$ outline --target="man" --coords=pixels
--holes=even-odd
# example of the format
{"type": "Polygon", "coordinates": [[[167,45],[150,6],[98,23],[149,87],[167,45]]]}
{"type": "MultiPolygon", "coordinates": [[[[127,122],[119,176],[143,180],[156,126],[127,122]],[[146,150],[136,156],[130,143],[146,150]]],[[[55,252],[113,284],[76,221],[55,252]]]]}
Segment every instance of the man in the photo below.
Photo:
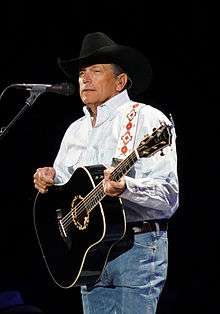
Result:
{"type": "Polygon", "coordinates": [[[102,164],[106,167],[104,173],[103,188],[106,195],[113,197],[120,197],[126,216],[126,233],[123,239],[112,248],[109,259],[99,280],[94,285],[81,286],[84,313],[123,313],[130,314],[143,313],[152,314],[156,312],[158,300],[165,282],[167,273],[168,244],[167,239],[167,220],[171,217],[178,207],[178,184],[174,126],[172,130],[172,145],[164,147],[163,154],[157,152],[148,158],[138,158],[128,173],[117,180],[113,180],[111,174],[113,170],[112,161],[115,156],[122,161],[133,149],[138,157],[137,148],[146,134],[150,134],[163,123],[171,124],[167,117],[159,110],[151,106],[137,103],[131,100],[129,96],[142,93],[148,88],[151,78],[151,67],[147,59],[139,52],[133,48],[117,44],[104,33],[97,32],[88,34],[84,37],[79,57],[71,60],[59,60],[60,67],[68,77],[74,81],[78,79],[80,96],[84,106],[84,116],[71,124],[65,134],[53,167],[38,168],[34,176],[34,183],[37,190],[41,193],[47,193],[49,186],[64,184],[69,180],[77,167],[102,164]]]}

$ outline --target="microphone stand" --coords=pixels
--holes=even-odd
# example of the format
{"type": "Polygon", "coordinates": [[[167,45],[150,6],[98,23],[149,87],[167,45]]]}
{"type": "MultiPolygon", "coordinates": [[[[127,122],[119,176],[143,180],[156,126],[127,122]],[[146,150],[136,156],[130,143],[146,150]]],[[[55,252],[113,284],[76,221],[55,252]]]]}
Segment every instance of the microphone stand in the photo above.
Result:
{"type": "Polygon", "coordinates": [[[2,139],[8,132],[10,128],[14,125],[16,121],[20,119],[21,117],[26,111],[28,109],[33,105],[36,100],[44,91],[45,90],[30,90],[30,94],[29,98],[25,101],[25,104],[15,117],[12,119],[6,127],[1,127],[0,130],[0,139],[2,139]]]}

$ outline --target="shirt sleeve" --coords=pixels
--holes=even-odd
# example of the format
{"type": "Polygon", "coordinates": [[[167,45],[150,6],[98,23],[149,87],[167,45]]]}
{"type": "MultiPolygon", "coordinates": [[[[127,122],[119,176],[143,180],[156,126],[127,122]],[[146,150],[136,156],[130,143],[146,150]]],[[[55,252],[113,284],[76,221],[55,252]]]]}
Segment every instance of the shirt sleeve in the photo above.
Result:
{"type": "Polygon", "coordinates": [[[65,161],[65,157],[67,154],[67,149],[65,143],[65,135],[61,143],[60,148],[57,155],[53,166],[56,172],[56,175],[54,181],[55,181],[55,185],[61,185],[67,182],[70,176],[70,174],[67,167],[66,167],[64,163],[65,161]]]}
{"type": "MultiPolygon", "coordinates": [[[[129,202],[129,207],[134,209],[137,213],[138,210],[146,219],[157,219],[170,218],[178,207],[179,201],[179,188],[177,170],[176,138],[176,137],[174,126],[171,130],[172,134],[172,144],[163,149],[163,156],[159,151],[152,156],[147,158],[141,158],[136,162],[130,175],[125,176],[127,189],[121,194],[122,201],[124,200],[125,205],[129,202]]],[[[160,112],[154,109],[150,121],[150,129],[151,129],[154,124],[157,128],[160,122],[164,121],[170,124],[171,122],[160,112]]],[[[144,124],[146,127],[146,115],[142,115],[139,122],[141,126],[139,125],[138,137],[140,142],[142,135],[141,129],[149,129],[144,127],[144,124]]]]}
{"type": "Polygon", "coordinates": [[[70,158],[70,151],[69,138],[71,138],[71,134],[73,133],[74,135],[73,127],[74,129],[74,123],[72,123],[66,131],[60,145],[60,147],[54,162],[53,166],[56,172],[55,180],[55,184],[57,185],[61,185],[66,183],[70,178],[72,174],[72,168],[71,166],[73,161],[70,158]]]}

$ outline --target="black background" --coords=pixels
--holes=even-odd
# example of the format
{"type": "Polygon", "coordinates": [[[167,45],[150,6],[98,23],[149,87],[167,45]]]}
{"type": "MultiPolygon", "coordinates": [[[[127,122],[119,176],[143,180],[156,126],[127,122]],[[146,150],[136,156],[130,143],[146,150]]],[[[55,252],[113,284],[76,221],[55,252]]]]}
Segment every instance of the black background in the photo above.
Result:
{"type": "MultiPolygon", "coordinates": [[[[200,5],[194,6],[166,4],[152,4],[136,1],[130,4],[121,2],[85,2],[77,4],[63,1],[58,4],[51,2],[30,2],[20,1],[1,4],[0,35],[1,42],[0,57],[0,82],[1,92],[9,85],[15,83],[43,83],[50,84],[66,81],[56,62],[57,57],[77,57],[80,47],[81,41],[87,32],[103,31],[118,43],[132,46],[142,51],[150,59],[154,74],[152,83],[148,92],[136,99],[152,104],[167,114],[171,112],[175,121],[177,136],[178,160],[180,187],[180,207],[171,220],[169,230],[169,262],[168,279],[159,303],[158,314],[198,313],[218,313],[218,251],[219,205],[218,170],[219,166],[218,145],[218,117],[217,110],[218,100],[217,89],[219,80],[217,41],[219,28],[216,11],[200,5]]],[[[80,293],[78,288],[64,290],[56,287],[49,277],[44,265],[37,243],[33,226],[32,209],[35,193],[32,183],[33,172],[38,167],[52,164],[65,130],[71,122],[82,115],[82,109],[77,95],[67,97],[55,94],[44,93],[0,141],[0,237],[0,291],[15,290],[20,291],[26,302],[37,305],[48,313],[81,313],[80,293]]],[[[0,127],[6,126],[24,105],[29,93],[21,90],[9,89],[3,95],[0,101],[0,127]]]]}

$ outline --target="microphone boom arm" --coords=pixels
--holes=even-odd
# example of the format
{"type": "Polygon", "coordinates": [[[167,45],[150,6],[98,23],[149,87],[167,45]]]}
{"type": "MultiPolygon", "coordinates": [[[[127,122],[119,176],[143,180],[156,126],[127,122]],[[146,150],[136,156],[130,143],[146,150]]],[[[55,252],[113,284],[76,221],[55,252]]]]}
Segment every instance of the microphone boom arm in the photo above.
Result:
{"type": "Polygon", "coordinates": [[[25,104],[15,117],[12,119],[6,127],[1,127],[0,130],[0,139],[2,139],[8,132],[10,128],[14,125],[16,121],[20,119],[26,111],[27,109],[31,107],[39,96],[43,93],[44,93],[44,90],[35,89],[37,90],[32,89],[31,91],[30,89],[30,95],[26,101],[25,100],[25,104]]]}

